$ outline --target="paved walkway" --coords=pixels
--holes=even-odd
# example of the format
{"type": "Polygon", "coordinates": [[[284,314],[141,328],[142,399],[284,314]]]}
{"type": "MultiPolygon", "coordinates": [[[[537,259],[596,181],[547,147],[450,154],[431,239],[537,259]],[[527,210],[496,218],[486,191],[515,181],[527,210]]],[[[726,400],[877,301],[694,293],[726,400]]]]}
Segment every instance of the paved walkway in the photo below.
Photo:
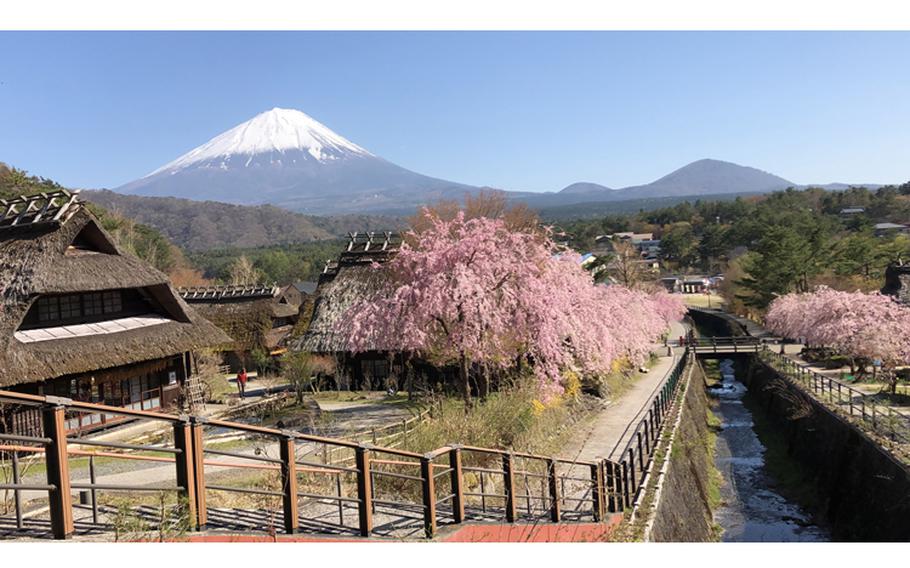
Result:
{"type": "MultiPolygon", "coordinates": [[[[579,430],[567,445],[561,457],[576,460],[594,460],[598,458],[610,458],[615,451],[619,452],[631,436],[640,415],[647,407],[662,381],[682,353],[680,349],[674,347],[672,356],[667,356],[667,348],[662,346],[655,346],[654,352],[661,355],[648,373],[638,379],[634,386],[617,400],[611,400],[589,425],[588,428],[579,430]]],[[[687,335],[687,327],[681,322],[676,322],[671,327],[670,333],[671,343],[675,343],[674,338],[687,335]]]]}

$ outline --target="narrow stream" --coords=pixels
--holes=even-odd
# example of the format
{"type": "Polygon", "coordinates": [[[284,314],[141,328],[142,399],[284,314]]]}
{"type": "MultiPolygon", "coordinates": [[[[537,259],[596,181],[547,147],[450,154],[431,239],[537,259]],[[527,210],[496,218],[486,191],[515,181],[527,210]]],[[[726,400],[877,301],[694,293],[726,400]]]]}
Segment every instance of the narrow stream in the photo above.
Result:
{"type": "Polygon", "coordinates": [[[796,503],[783,496],[776,488],[777,484],[766,466],[765,457],[766,449],[756,432],[752,413],[744,402],[750,396],[745,385],[736,379],[733,360],[726,359],[719,362],[720,383],[710,390],[718,402],[714,412],[721,421],[721,430],[718,434],[715,463],[724,480],[721,492],[723,504],[715,513],[715,520],[724,529],[722,541],[759,542],[818,542],[830,540],[830,535],[825,529],[814,524],[810,516],[796,503]]]}

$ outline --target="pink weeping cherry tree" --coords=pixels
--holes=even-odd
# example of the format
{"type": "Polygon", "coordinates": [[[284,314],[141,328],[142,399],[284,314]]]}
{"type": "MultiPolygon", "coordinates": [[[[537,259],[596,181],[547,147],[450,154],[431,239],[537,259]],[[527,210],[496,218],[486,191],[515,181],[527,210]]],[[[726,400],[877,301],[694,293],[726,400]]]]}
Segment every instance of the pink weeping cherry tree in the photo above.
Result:
{"type": "Polygon", "coordinates": [[[683,307],[666,298],[654,298],[618,286],[596,286],[573,254],[554,254],[556,248],[546,232],[526,232],[509,228],[501,219],[478,218],[466,220],[463,212],[446,221],[425,210],[426,222],[419,235],[411,234],[392,261],[373,270],[388,270],[385,288],[351,307],[343,319],[350,347],[354,352],[370,348],[414,353],[439,366],[454,365],[459,369],[459,385],[466,402],[471,402],[469,375],[473,369],[507,371],[521,366],[531,369],[545,397],[560,392],[562,371],[569,368],[596,375],[608,373],[614,360],[623,356],[637,362],[647,355],[650,344],[664,331],[668,321],[681,315],[683,307]]]}
{"type": "MultiPolygon", "coordinates": [[[[901,304],[891,297],[877,293],[842,292],[821,286],[811,293],[790,294],[777,298],[770,306],[766,318],[766,325],[770,330],[790,338],[803,339],[810,345],[829,347],[851,358],[880,358],[885,367],[893,367],[910,361],[910,307],[901,304]]],[[[896,375],[889,373],[889,384],[892,394],[896,389],[896,375]]]]}

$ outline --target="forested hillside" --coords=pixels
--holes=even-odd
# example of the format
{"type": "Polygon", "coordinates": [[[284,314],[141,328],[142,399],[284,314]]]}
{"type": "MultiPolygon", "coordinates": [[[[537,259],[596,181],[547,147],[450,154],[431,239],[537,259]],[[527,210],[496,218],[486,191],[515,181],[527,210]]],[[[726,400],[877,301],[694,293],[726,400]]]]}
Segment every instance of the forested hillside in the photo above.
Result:
{"type": "Polygon", "coordinates": [[[250,248],[318,241],[342,237],[349,231],[387,230],[398,228],[402,221],[397,218],[369,215],[343,215],[330,217],[308,216],[272,206],[243,206],[210,201],[196,201],[175,198],[126,195],[104,190],[82,192],[87,200],[156,228],[179,246],[189,251],[199,251],[228,248],[250,248]]]}
{"type": "Polygon", "coordinates": [[[730,306],[741,313],[763,310],[775,296],[794,291],[806,291],[820,283],[844,290],[878,290],[883,284],[884,271],[889,263],[910,260],[910,236],[897,230],[874,230],[874,224],[884,222],[910,224],[910,186],[910,182],[899,186],[886,186],[874,191],[854,187],[845,191],[826,191],[821,189],[789,190],[728,201],[689,201],[673,206],[635,214],[606,216],[599,219],[563,223],[560,228],[570,235],[573,246],[583,252],[593,247],[597,236],[621,231],[652,232],[661,242],[661,258],[664,272],[724,274],[723,292],[730,306]],[[843,210],[861,208],[861,212],[843,210]]]}
{"type": "MultiPolygon", "coordinates": [[[[94,203],[88,203],[90,208],[121,249],[130,252],[143,259],[170,276],[176,285],[193,284],[201,281],[201,274],[190,266],[180,249],[154,228],[137,222],[133,219],[94,203]]],[[[43,192],[64,189],[61,185],[50,179],[32,175],[25,171],[0,162],[0,199],[8,199],[43,192]]]]}
{"type": "Polygon", "coordinates": [[[287,284],[304,281],[315,281],[324,268],[326,261],[336,259],[345,246],[347,241],[339,239],[243,249],[233,248],[194,252],[188,254],[193,265],[202,271],[205,278],[226,283],[246,279],[256,282],[287,284]],[[247,273],[242,278],[238,273],[247,273]]]}

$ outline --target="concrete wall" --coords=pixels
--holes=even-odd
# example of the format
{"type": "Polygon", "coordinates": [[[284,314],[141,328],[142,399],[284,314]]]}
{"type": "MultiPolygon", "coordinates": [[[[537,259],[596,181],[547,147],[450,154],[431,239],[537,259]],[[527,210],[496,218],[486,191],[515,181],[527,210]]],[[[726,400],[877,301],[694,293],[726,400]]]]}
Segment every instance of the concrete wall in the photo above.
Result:
{"type": "Polygon", "coordinates": [[[721,337],[739,336],[746,335],[746,332],[741,324],[724,312],[716,310],[706,310],[694,308],[690,308],[688,314],[696,324],[697,326],[710,332],[710,335],[721,337]]]}
{"type": "Polygon", "coordinates": [[[751,393],[761,401],[775,426],[785,436],[788,456],[799,462],[815,478],[809,481],[816,486],[818,498],[811,509],[831,526],[833,539],[844,541],[910,541],[910,470],[884,451],[864,434],[794,386],[780,378],[774,370],[754,357],[744,379],[751,393]]]}
{"type": "Polygon", "coordinates": [[[700,366],[695,365],[683,405],[679,424],[670,453],[669,466],[663,479],[650,533],[650,540],[658,542],[666,541],[681,542],[703,542],[715,540],[713,517],[709,504],[709,494],[710,472],[713,467],[713,450],[710,446],[712,439],[706,417],[709,407],[705,384],[705,377],[700,366]]]}

